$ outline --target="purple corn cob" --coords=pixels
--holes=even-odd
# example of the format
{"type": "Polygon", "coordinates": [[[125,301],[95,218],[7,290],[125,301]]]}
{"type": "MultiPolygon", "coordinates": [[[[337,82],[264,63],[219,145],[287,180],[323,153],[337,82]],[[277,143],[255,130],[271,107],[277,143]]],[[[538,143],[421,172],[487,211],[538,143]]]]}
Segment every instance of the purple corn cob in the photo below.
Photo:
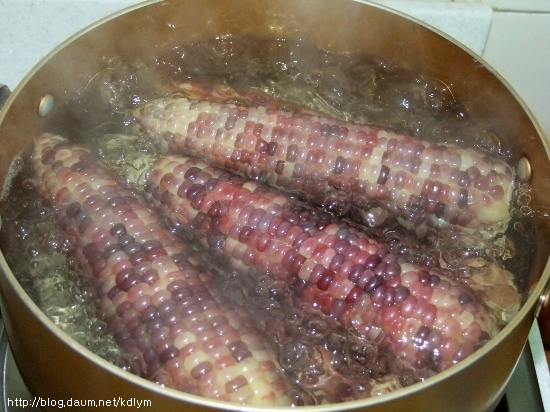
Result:
{"type": "Polygon", "coordinates": [[[198,161],[182,157],[164,156],[154,163],[146,189],[152,202],[158,207],[171,225],[192,236],[237,271],[254,276],[260,271],[292,285],[302,307],[317,310],[338,320],[344,327],[351,328],[384,348],[388,348],[406,366],[428,374],[446,369],[470,354],[500,330],[496,319],[478,299],[469,287],[457,283],[437,270],[404,262],[396,255],[389,252],[388,247],[375,241],[344,223],[327,219],[310,208],[266,187],[247,181],[198,161]]]}
{"type": "Polygon", "coordinates": [[[146,206],[97,162],[86,148],[72,144],[62,137],[45,134],[38,139],[33,154],[33,164],[39,191],[59,212],[59,225],[76,240],[72,252],[84,273],[96,282],[101,298],[101,308],[111,329],[122,348],[135,359],[134,371],[163,385],[214,399],[256,405],[290,405],[292,389],[286,382],[271,351],[259,333],[252,326],[252,321],[227,303],[213,283],[213,276],[201,265],[193,252],[165,228],[146,206]]]}
{"type": "MultiPolygon", "coordinates": [[[[299,115],[277,110],[281,106],[268,102],[267,107],[243,107],[220,103],[221,97],[213,92],[204,91],[195,85],[181,85],[186,94],[216,101],[193,101],[187,98],[165,98],[152,101],[134,111],[134,115],[144,132],[149,134],[163,153],[191,155],[251,178],[257,178],[288,192],[296,193],[330,210],[346,213],[352,208],[361,212],[380,205],[407,226],[425,223],[440,225],[450,224],[492,232],[504,230],[510,218],[509,207],[513,183],[513,172],[509,165],[478,150],[450,145],[442,146],[374,127],[353,124],[308,114],[304,110],[299,115]]],[[[361,217],[362,223],[378,226],[384,222],[386,214],[379,215],[367,214],[361,217]]]]}

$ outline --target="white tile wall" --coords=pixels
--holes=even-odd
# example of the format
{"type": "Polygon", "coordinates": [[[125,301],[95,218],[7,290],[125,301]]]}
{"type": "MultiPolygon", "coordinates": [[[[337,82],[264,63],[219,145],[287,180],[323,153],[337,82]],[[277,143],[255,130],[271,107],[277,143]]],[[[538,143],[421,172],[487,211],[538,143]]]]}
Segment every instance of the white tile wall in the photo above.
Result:
{"type": "Polygon", "coordinates": [[[417,18],[439,29],[453,37],[478,54],[501,74],[527,105],[540,125],[545,136],[550,137],[550,0],[407,0],[375,0],[375,2],[391,7],[417,18]]]}
{"type": "Polygon", "coordinates": [[[494,12],[493,20],[483,55],[484,59],[495,68],[510,84],[527,104],[539,122],[546,136],[550,138],[550,13],[500,12],[494,12]]]}
{"type": "Polygon", "coordinates": [[[0,15],[2,19],[0,26],[0,82],[9,86],[12,91],[31,68],[46,54],[70,36],[92,23],[105,16],[132,4],[136,4],[138,0],[0,0],[0,15]]]}
{"type": "MultiPolygon", "coordinates": [[[[484,3],[492,6],[494,10],[511,11],[521,11],[544,12],[550,12],[550,0],[480,0],[484,3]]],[[[469,2],[479,0],[452,0],[454,1],[469,2]]]]}
{"type": "Polygon", "coordinates": [[[465,4],[439,0],[425,1],[427,0],[374,0],[374,2],[396,10],[413,17],[445,33],[457,40],[474,52],[481,55],[483,51],[488,33],[491,27],[492,13],[492,8],[488,5],[480,3],[465,4]]]}

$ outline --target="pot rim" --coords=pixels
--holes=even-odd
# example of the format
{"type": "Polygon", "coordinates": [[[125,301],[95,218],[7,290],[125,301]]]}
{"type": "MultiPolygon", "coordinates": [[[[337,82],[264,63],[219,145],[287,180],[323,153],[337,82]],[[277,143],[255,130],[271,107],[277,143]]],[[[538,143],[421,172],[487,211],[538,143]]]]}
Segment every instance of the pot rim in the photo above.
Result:
{"type": "MultiPolygon", "coordinates": [[[[293,410],[297,407],[273,407],[249,406],[215,400],[165,387],[126,371],[97,355],[79,343],[56,325],[32,300],[19,283],[6,261],[0,248],[0,275],[5,276],[8,283],[35,317],[55,336],[89,362],[117,376],[121,379],[153,392],[161,396],[168,396],[178,401],[231,411],[242,411],[251,412],[256,410],[269,411],[278,411],[293,410]]],[[[486,356],[497,346],[523,322],[524,318],[531,317],[530,323],[535,319],[536,305],[541,303],[541,297],[550,285],[550,255],[541,275],[535,286],[531,288],[529,296],[513,319],[493,338],[481,348],[454,366],[425,380],[383,395],[339,403],[300,407],[317,412],[340,411],[363,407],[367,407],[404,398],[422,389],[435,385],[453,375],[477,362],[481,358],[486,356]]],[[[0,112],[0,127],[9,108],[29,81],[52,57],[83,35],[109,21],[135,10],[155,4],[164,2],[164,0],[146,0],[113,13],[93,23],[72,35],[44,56],[25,76],[8,98],[0,112]]],[[[510,91],[517,102],[526,113],[538,133],[539,138],[543,136],[542,129],[534,116],[521,97],[497,71],[481,57],[461,43],[434,27],[404,13],[383,5],[366,0],[352,0],[352,1],[381,9],[399,16],[429,29],[465,51],[477,60],[486,68],[510,91]]],[[[550,159],[550,143],[545,139],[541,139],[548,159],[550,159]]]]}

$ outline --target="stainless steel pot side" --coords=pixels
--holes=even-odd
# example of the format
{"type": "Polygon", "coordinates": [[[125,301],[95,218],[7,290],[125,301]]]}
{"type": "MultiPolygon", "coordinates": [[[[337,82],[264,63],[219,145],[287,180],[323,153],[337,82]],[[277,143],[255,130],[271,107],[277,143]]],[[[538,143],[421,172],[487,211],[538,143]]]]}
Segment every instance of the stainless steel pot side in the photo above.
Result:
{"type": "MultiPolygon", "coordinates": [[[[269,37],[301,37],[321,47],[341,51],[358,51],[377,55],[422,73],[436,76],[451,87],[460,101],[465,102],[475,120],[498,134],[517,154],[516,162],[524,155],[532,167],[531,179],[533,204],[536,209],[550,209],[550,168],[547,143],[542,140],[540,130],[518,98],[501,77],[477,58],[450,40],[418,23],[380,7],[347,0],[170,0],[146,2],[99,22],[68,40],[43,59],[13,92],[0,114],[0,187],[4,184],[8,169],[17,154],[29,146],[42,129],[45,119],[38,114],[38,106],[44,96],[52,95],[55,105],[63,102],[111,57],[120,56],[131,61],[149,56],[184,41],[229,33],[269,37]]],[[[117,368],[88,351],[55,327],[27,296],[0,253],[1,308],[12,350],[22,374],[32,393],[45,399],[96,399],[131,398],[151,400],[151,407],[145,410],[181,411],[234,410],[250,411],[254,409],[204,399],[161,387],[117,368]]],[[[529,276],[530,296],[518,315],[486,346],[456,366],[423,382],[377,398],[326,406],[304,407],[309,411],[456,411],[489,411],[495,407],[523,349],[550,274],[548,260],[550,245],[547,238],[548,227],[541,223],[537,230],[537,249],[529,276]]]]}

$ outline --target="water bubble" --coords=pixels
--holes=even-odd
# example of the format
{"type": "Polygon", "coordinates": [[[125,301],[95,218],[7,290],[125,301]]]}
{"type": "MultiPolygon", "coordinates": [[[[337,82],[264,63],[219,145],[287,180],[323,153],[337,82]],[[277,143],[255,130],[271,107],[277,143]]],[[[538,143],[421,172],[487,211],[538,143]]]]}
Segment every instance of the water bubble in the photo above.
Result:
{"type": "Polygon", "coordinates": [[[525,232],[525,227],[523,223],[518,221],[513,224],[513,226],[514,230],[519,233],[522,234],[526,233],[525,232]]]}
{"type": "Polygon", "coordinates": [[[40,252],[38,248],[35,246],[29,246],[28,251],[28,252],[32,257],[36,257],[39,253],[40,252]]]}
{"type": "Polygon", "coordinates": [[[70,251],[74,245],[75,240],[71,237],[64,237],[61,243],[60,247],[60,251],[65,253],[70,251]]]}
{"type": "Polygon", "coordinates": [[[355,373],[363,374],[368,371],[371,365],[377,362],[377,351],[372,346],[355,343],[347,343],[344,347],[344,354],[348,370],[355,373]]]}
{"type": "Polygon", "coordinates": [[[47,241],[48,248],[52,251],[54,251],[58,249],[60,245],[60,242],[58,238],[54,237],[49,237],[47,241]]]}
{"type": "Polygon", "coordinates": [[[526,206],[521,206],[519,212],[520,216],[524,217],[528,216],[532,214],[532,209],[528,206],[524,205],[526,206]]]}
{"type": "Polygon", "coordinates": [[[528,205],[531,201],[531,197],[528,193],[522,192],[522,193],[518,195],[517,200],[518,205],[523,206],[528,205]]]}
{"type": "Polygon", "coordinates": [[[322,362],[322,357],[318,350],[312,346],[301,341],[292,342],[282,347],[280,354],[280,363],[283,369],[288,373],[298,376],[305,374],[311,374],[320,370],[322,362]]]}
{"type": "Polygon", "coordinates": [[[309,321],[307,325],[308,331],[308,336],[315,339],[323,339],[329,330],[327,323],[320,319],[315,319],[310,321],[309,321]]]}

